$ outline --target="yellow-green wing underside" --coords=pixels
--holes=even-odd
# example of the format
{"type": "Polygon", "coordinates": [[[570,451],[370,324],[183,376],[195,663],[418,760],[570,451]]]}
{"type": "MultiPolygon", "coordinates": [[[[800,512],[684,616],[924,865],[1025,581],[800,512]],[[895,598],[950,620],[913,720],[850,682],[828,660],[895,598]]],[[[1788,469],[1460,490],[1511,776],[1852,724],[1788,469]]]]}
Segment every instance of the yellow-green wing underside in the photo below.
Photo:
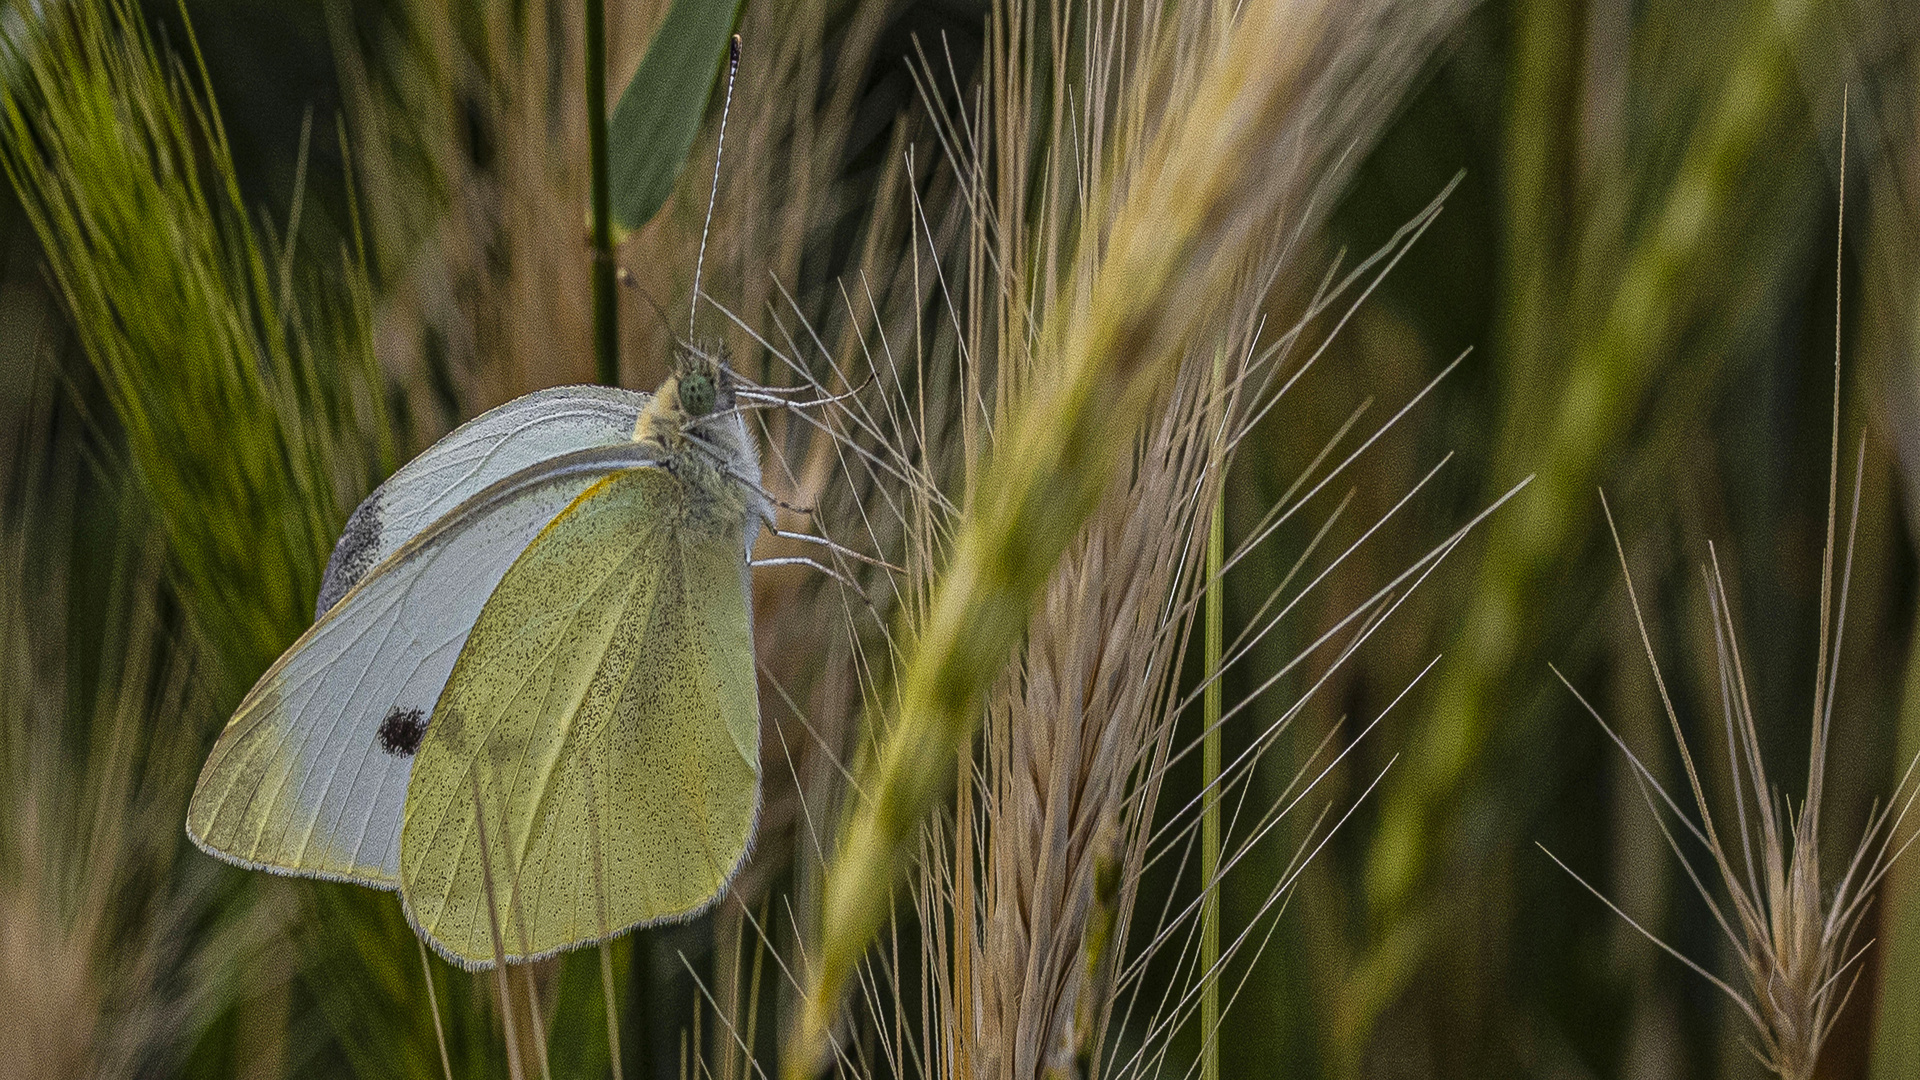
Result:
{"type": "Polygon", "coordinates": [[[495,956],[485,880],[490,877],[502,949],[509,960],[532,958],[701,910],[725,887],[747,852],[758,807],[758,713],[744,558],[744,518],[659,468],[639,468],[613,474],[586,491],[523,552],[486,603],[435,708],[407,790],[400,848],[401,891],[412,923],[448,958],[469,967],[489,966],[495,956]]]}

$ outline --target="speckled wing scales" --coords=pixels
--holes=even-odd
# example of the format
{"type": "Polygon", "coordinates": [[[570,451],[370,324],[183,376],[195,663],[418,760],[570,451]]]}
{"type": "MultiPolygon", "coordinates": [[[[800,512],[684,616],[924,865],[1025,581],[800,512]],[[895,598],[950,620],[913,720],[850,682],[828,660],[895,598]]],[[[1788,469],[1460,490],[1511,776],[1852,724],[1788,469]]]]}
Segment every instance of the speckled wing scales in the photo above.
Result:
{"type": "Polygon", "coordinates": [[[495,959],[487,904],[491,898],[509,960],[535,957],[701,910],[724,888],[746,853],[758,807],[758,712],[749,623],[742,513],[715,509],[665,469],[641,468],[613,474],[589,489],[529,546],[488,601],[441,697],[414,766],[401,835],[400,876],[409,918],[445,957],[469,967],[487,966],[495,959]],[[484,815],[488,851],[483,864],[476,804],[484,815]]]}
{"type": "MultiPolygon", "coordinates": [[[[399,826],[412,759],[380,748],[380,724],[397,711],[429,714],[486,598],[525,545],[583,490],[614,468],[629,467],[652,456],[629,436],[636,405],[595,389],[588,395],[545,393],[540,413],[530,413],[517,401],[456,431],[397,474],[355,513],[378,561],[353,569],[351,585],[254,686],[210,753],[189,808],[187,832],[205,851],[244,866],[392,888],[398,885],[399,826]]],[[[336,553],[334,572],[354,563],[336,553]]]]}

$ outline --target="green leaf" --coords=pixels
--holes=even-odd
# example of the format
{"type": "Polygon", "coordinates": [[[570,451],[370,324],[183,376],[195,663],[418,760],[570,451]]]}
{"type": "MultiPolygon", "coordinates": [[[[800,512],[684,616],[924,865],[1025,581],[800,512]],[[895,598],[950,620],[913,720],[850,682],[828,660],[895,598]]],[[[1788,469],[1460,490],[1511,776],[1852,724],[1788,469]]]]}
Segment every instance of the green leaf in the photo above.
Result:
{"type": "Polygon", "coordinates": [[[619,227],[627,231],[643,226],[662,207],[685,163],[721,68],[741,0],[675,0],[634,76],[619,99],[609,123],[610,180],[613,215],[619,227]]]}

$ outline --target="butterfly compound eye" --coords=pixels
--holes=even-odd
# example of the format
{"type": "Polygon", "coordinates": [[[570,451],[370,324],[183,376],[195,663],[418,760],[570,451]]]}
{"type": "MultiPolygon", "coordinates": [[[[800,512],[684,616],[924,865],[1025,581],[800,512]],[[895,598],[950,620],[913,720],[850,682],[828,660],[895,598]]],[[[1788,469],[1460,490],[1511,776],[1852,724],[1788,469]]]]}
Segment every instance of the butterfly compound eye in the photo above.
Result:
{"type": "Polygon", "coordinates": [[[712,375],[704,370],[687,372],[680,379],[678,385],[678,395],[681,407],[690,416],[703,416],[713,411],[716,403],[716,389],[712,375]]]}

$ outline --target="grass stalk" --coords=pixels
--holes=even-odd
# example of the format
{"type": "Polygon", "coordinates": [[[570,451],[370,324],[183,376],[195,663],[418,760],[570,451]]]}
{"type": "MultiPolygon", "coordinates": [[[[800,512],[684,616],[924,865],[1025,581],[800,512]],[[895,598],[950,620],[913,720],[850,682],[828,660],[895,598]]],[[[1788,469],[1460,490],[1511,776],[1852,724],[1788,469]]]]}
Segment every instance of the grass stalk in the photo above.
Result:
{"type": "Polygon", "coordinates": [[[508,1068],[511,1080],[525,1080],[523,1056],[504,945],[500,916],[496,900],[498,896],[492,870],[492,853],[485,821],[484,802],[477,773],[470,773],[471,796],[475,809],[475,827],[482,872],[482,880],[487,898],[488,923],[494,956],[492,975],[503,1026],[508,1068]]]}
{"type": "Polygon", "coordinates": [[[614,982],[611,941],[603,941],[598,948],[600,972],[607,1030],[610,1067],[613,1080],[624,1080],[623,1064],[619,1038],[619,1014],[614,982]]]}
{"type": "Polygon", "coordinates": [[[584,0],[584,42],[586,114],[591,192],[592,237],[592,269],[591,274],[593,335],[597,382],[613,387],[620,382],[616,269],[613,252],[610,176],[607,117],[607,56],[605,0],[584,0]]]}
{"type": "MultiPolygon", "coordinates": [[[[1910,446],[1920,424],[1920,272],[1911,254],[1920,248],[1920,101],[1913,93],[1920,85],[1920,50],[1914,50],[1894,81],[1904,94],[1883,94],[1874,104],[1887,131],[1903,132],[1869,174],[1864,287],[1856,290],[1862,309],[1860,353],[1880,359],[1868,367],[1875,374],[1873,397],[1884,404],[1886,439],[1897,447],[1910,446]]],[[[1885,943],[1878,967],[1871,1072],[1872,1080],[1901,1080],[1912,1073],[1920,1055],[1920,864],[1908,859],[1896,869],[1882,898],[1879,933],[1885,943]]],[[[1905,761],[1920,755],[1920,650],[1908,650],[1901,689],[1894,701],[1900,721],[1896,760],[1905,761]]],[[[1901,452],[1907,504],[1913,505],[1920,473],[1909,456],[1901,452]]],[[[1920,640],[1920,618],[1910,617],[1910,640],[1920,640]]]]}
{"type": "MultiPolygon", "coordinates": [[[[1215,439],[1209,467],[1215,474],[1216,496],[1211,512],[1207,553],[1202,677],[1204,681],[1201,782],[1203,791],[1200,880],[1205,891],[1201,919],[1201,972],[1205,973],[1200,1007],[1201,1057],[1201,1080],[1220,1080],[1219,1034],[1220,1016],[1218,967],[1220,926],[1221,777],[1221,735],[1223,676],[1221,664],[1224,634],[1224,590],[1226,485],[1224,476],[1226,431],[1224,425],[1215,439]]],[[[1215,354],[1212,390],[1217,399],[1225,394],[1225,353],[1220,351],[1215,354]]]]}
{"type": "Polygon", "coordinates": [[[424,939],[415,936],[428,993],[428,1005],[433,1018],[435,1038],[445,1080],[453,1080],[453,1071],[449,1053],[430,961],[424,939]]]}

